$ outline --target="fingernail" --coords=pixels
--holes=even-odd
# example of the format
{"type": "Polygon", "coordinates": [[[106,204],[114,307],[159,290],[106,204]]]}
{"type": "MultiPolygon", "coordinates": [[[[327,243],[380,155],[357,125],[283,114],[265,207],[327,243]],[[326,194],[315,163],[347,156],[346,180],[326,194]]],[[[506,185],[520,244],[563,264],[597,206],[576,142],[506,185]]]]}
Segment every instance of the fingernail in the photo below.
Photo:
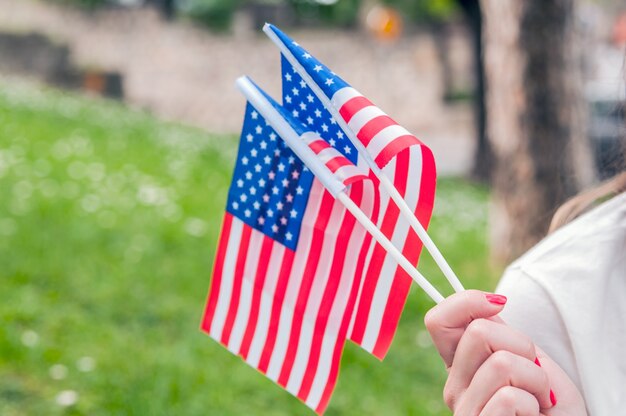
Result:
{"type": "Polygon", "coordinates": [[[491,303],[497,305],[502,305],[506,304],[507,300],[505,296],[497,294],[485,294],[487,300],[491,303]]]}
{"type": "MultiPolygon", "coordinates": [[[[554,393],[552,389],[550,389],[549,395],[552,406],[555,406],[557,402],[557,400],[554,393]]],[[[541,364],[538,358],[534,358],[536,359],[534,361],[537,366],[541,367],[541,364]]]]}

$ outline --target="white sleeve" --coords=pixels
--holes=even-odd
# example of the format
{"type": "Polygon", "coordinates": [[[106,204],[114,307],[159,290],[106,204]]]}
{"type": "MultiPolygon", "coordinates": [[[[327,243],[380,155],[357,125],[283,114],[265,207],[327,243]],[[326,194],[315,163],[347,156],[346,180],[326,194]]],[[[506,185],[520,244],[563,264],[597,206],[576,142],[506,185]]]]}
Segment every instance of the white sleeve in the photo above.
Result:
{"type": "Polygon", "coordinates": [[[513,267],[507,270],[498,285],[495,292],[507,296],[508,300],[506,306],[500,315],[508,325],[530,336],[534,343],[546,352],[566,372],[577,387],[581,389],[580,377],[577,368],[570,338],[560,314],[548,292],[532,277],[519,268],[513,267]]]}

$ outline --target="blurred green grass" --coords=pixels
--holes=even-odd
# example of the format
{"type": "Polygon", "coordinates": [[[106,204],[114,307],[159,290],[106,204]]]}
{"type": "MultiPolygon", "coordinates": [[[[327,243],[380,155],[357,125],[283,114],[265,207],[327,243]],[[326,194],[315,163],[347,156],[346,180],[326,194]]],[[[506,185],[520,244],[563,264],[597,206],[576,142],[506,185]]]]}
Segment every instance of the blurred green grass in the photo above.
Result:
{"type": "MultiPolygon", "coordinates": [[[[2,83],[0,87],[0,338],[0,415],[199,415],[203,414],[306,415],[314,413],[198,330],[210,279],[210,271],[237,142],[237,137],[212,135],[197,129],[159,121],[149,115],[111,102],[89,99],[25,85],[2,83]]],[[[350,343],[345,350],[339,382],[327,415],[447,415],[440,395],[446,373],[423,327],[423,315],[432,302],[415,287],[411,294],[392,349],[383,364],[350,343]]],[[[457,179],[440,180],[431,234],[467,287],[492,289],[497,273],[486,264],[486,190],[457,179]]],[[[424,255],[419,269],[447,294],[449,287],[429,257],[424,255]]]]}

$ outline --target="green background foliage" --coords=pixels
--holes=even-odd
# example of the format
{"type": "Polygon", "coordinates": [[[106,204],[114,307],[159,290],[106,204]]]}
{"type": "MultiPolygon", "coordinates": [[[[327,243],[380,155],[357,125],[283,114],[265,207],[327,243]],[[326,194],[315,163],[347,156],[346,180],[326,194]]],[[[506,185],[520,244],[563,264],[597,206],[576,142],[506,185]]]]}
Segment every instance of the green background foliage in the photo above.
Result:
{"type": "Polygon", "coordinates": [[[92,9],[96,7],[101,6],[107,3],[107,0],[51,0],[59,3],[79,6],[88,9],[92,9]]]}
{"type": "MultiPolygon", "coordinates": [[[[267,7],[285,5],[293,12],[296,22],[303,24],[326,25],[344,27],[350,27],[356,25],[362,0],[338,0],[335,4],[326,5],[314,0],[174,0],[174,7],[181,16],[185,16],[203,26],[215,31],[226,31],[230,28],[235,11],[242,7],[248,7],[259,5],[267,7]]],[[[381,0],[381,3],[397,8],[412,23],[436,23],[450,18],[457,10],[456,0],[381,0]]],[[[113,0],[50,0],[67,4],[72,4],[91,9],[113,3],[113,0]]]]}
{"type": "Polygon", "coordinates": [[[454,15],[457,11],[457,0],[381,0],[384,4],[395,7],[399,10],[411,21],[419,23],[437,23],[448,19],[454,15]]]}

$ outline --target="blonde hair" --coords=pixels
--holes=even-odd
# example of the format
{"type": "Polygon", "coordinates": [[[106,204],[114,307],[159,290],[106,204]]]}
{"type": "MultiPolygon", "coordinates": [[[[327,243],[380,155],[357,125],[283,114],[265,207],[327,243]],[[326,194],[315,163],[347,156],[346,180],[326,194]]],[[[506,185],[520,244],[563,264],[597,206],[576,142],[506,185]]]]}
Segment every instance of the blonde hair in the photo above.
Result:
{"type": "Polygon", "coordinates": [[[550,233],[573,220],[594,206],[596,202],[600,202],[606,199],[626,191],[626,170],[596,187],[581,193],[572,198],[559,207],[552,219],[548,233],[550,233]]]}

